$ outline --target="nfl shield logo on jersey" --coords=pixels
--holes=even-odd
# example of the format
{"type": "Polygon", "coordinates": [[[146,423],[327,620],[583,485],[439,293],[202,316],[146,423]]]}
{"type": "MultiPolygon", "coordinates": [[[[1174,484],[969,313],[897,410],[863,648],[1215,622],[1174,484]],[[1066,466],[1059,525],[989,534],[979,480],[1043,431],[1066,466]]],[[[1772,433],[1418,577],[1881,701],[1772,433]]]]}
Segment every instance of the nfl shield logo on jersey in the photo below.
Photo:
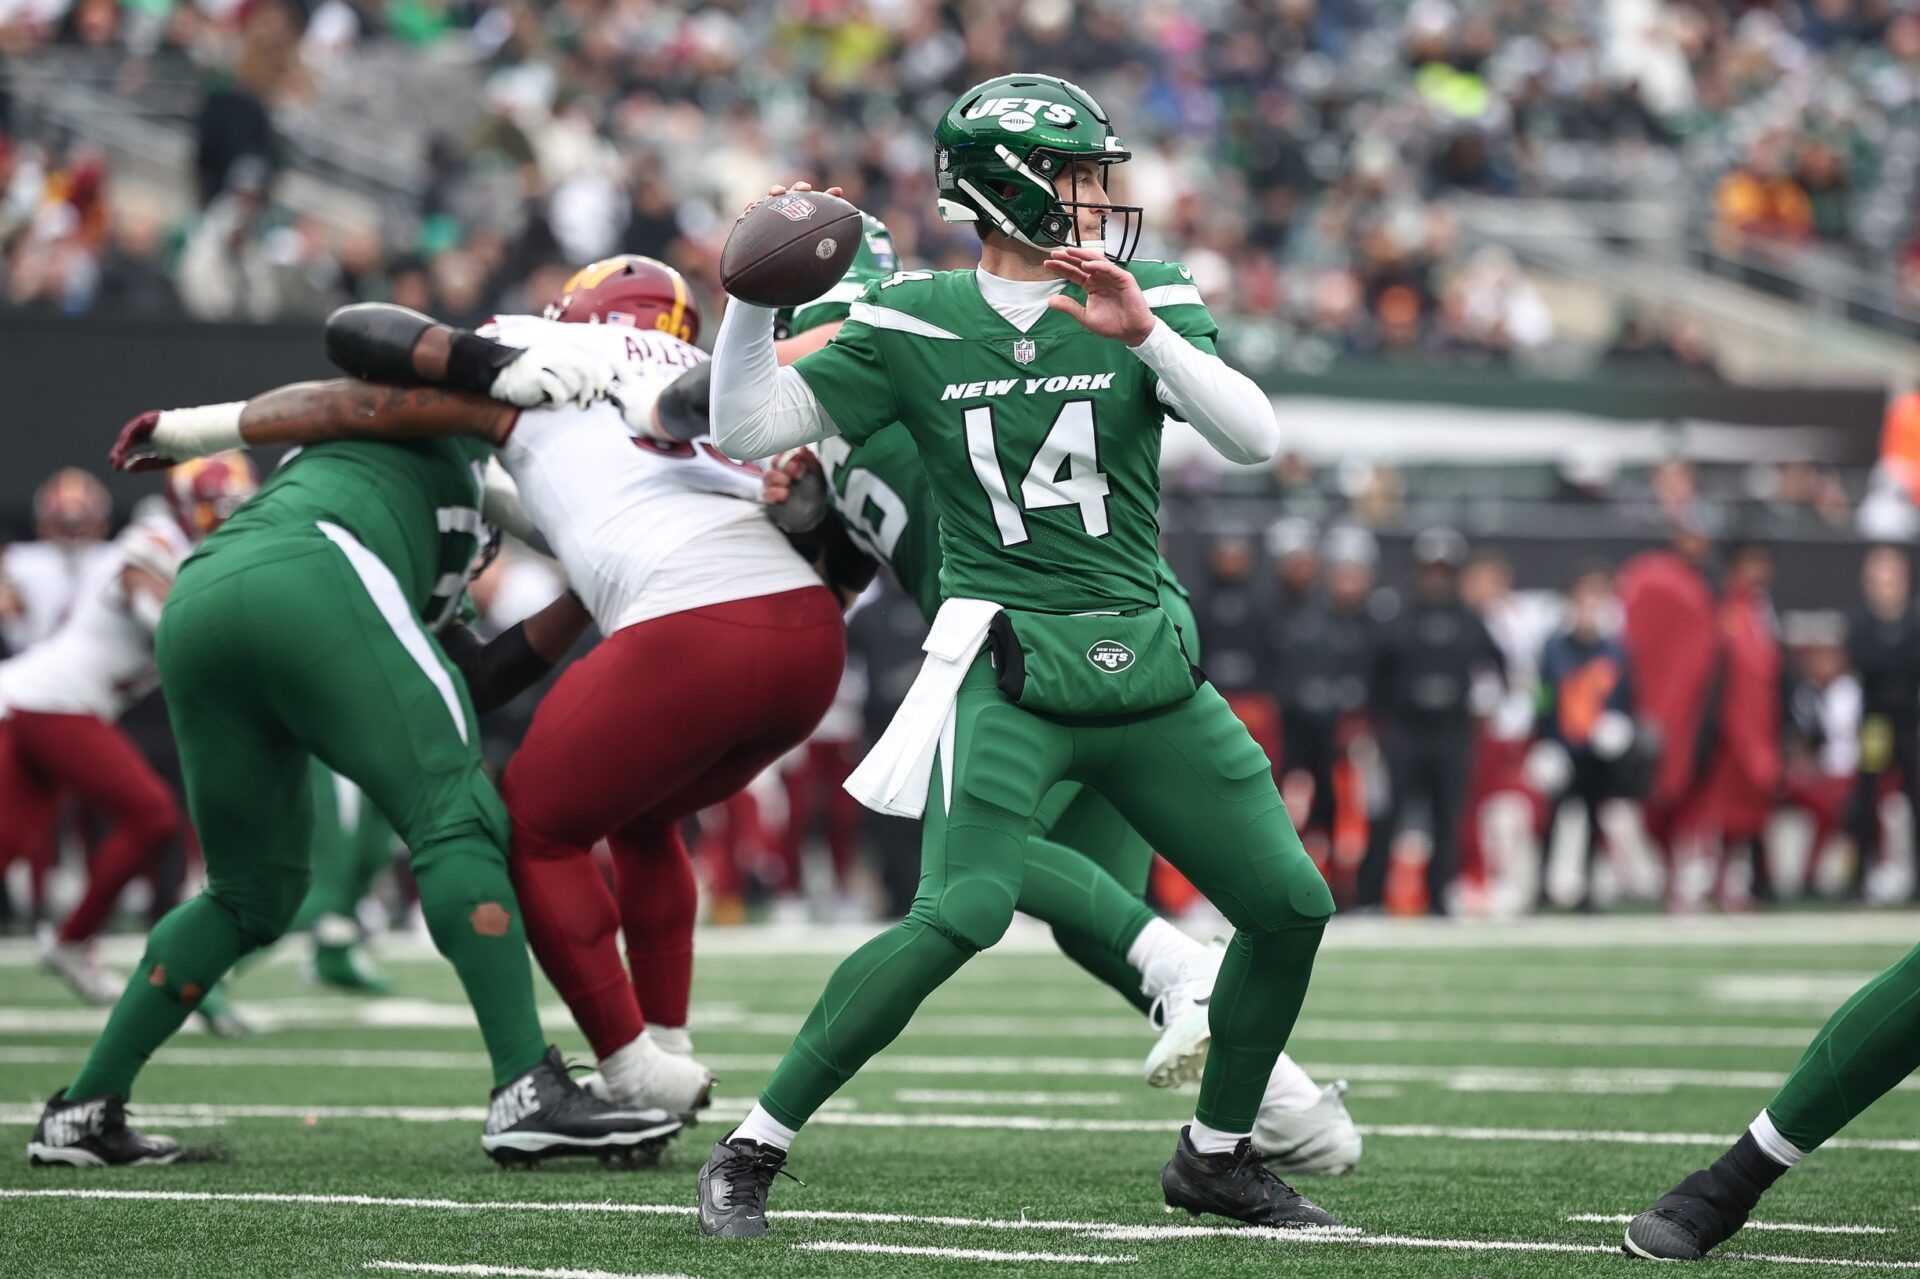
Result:
{"type": "Polygon", "coordinates": [[[1016,362],[1023,365],[1032,363],[1036,356],[1036,343],[1031,339],[1023,338],[1014,340],[1012,346],[1013,356],[1016,362]]]}

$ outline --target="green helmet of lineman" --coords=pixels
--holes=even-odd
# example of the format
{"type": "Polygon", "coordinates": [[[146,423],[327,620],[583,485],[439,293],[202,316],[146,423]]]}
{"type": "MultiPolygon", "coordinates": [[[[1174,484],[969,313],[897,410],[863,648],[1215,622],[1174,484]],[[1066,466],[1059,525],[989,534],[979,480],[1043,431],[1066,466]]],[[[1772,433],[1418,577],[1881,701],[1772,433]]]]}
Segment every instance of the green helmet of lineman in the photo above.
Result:
{"type": "Polygon", "coordinates": [[[1104,166],[1127,161],[1131,154],[1111,129],[1106,113],[1086,91],[1068,81],[1045,75],[1017,74],[994,78],[969,89],[943,116],[936,130],[936,181],[941,217],[950,222],[977,222],[1039,250],[1080,243],[1077,214],[1083,209],[1097,209],[1102,216],[1104,244],[1098,245],[1117,263],[1131,260],[1141,229],[1141,207],[1079,199],[1076,162],[1091,160],[1104,166]],[[1055,190],[1056,176],[1075,171],[1075,181],[1066,199],[1055,190]]]}

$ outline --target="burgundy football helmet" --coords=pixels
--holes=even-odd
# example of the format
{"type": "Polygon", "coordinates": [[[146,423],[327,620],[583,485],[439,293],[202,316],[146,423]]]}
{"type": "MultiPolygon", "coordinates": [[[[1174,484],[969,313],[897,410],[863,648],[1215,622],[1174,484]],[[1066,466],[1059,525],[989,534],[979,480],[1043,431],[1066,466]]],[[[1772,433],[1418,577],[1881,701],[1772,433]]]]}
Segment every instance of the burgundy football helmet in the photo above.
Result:
{"type": "Polygon", "coordinates": [[[565,283],[560,297],[543,311],[545,319],[579,323],[615,323],[663,332],[687,342],[696,340],[700,325],[700,313],[684,278],[675,268],[650,257],[623,253],[583,267],[565,283]]]}

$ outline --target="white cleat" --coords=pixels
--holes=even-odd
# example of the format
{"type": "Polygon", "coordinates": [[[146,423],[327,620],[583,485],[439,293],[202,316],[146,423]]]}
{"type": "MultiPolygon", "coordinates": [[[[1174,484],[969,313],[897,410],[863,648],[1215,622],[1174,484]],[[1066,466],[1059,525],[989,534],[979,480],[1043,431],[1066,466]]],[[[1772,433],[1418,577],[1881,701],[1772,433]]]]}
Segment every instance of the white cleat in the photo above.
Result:
{"type": "Polygon", "coordinates": [[[1362,1138],[1343,1101],[1348,1084],[1342,1079],[1325,1087],[1316,1103],[1304,1110],[1287,1110],[1264,1101],[1257,1116],[1252,1139],[1254,1150],[1263,1156],[1268,1166],[1282,1173],[1338,1175],[1348,1172],[1358,1163],[1362,1152],[1362,1138]]]}
{"type": "Polygon", "coordinates": [[[1150,983],[1158,985],[1162,992],[1155,1000],[1148,1018],[1162,1032],[1144,1063],[1143,1076],[1151,1087],[1168,1088],[1200,1080],[1210,1044],[1209,1001],[1224,953],[1223,947],[1209,944],[1177,961],[1177,967],[1158,982],[1152,982],[1160,973],[1146,974],[1150,983]]]}
{"type": "Polygon", "coordinates": [[[99,964],[91,943],[65,944],[49,940],[43,943],[41,958],[42,967],[62,981],[84,1002],[95,1005],[112,1005],[118,1000],[124,988],[124,979],[99,964]]]}
{"type": "Polygon", "coordinates": [[[666,1051],[657,1044],[646,1030],[638,1038],[600,1061],[598,1074],[581,1080],[581,1085],[596,1096],[632,1109],[663,1109],[691,1123],[696,1113],[710,1104],[711,1091],[716,1081],[711,1071],[690,1056],[666,1051]]]}

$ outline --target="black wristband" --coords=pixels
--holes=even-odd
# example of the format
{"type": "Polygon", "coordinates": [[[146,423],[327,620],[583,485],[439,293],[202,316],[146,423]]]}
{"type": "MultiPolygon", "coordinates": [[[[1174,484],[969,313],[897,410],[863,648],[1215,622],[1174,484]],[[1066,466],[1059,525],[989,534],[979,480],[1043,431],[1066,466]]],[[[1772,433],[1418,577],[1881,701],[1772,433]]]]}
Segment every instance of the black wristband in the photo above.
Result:
{"type": "Polygon", "coordinates": [[[551,671],[553,665],[532,648],[526,637],[524,624],[520,622],[484,645],[470,629],[458,624],[447,626],[440,637],[443,649],[461,671],[466,682],[477,713],[486,713],[506,704],[551,671]]]}
{"type": "Polygon", "coordinates": [[[864,591],[874,578],[878,563],[855,543],[838,517],[831,517],[822,522],[817,531],[820,536],[823,568],[829,585],[858,593],[864,591]]]}
{"type": "Polygon", "coordinates": [[[436,323],[427,316],[400,306],[378,303],[361,303],[338,308],[328,317],[325,327],[325,344],[329,360],[344,372],[357,377],[390,383],[411,384],[420,380],[413,363],[413,351],[420,337],[436,323]]]}
{"type": "Polygon", "coordinates": [[[455,329],[453,333],[445,377],[443,384],[452,389],[487,395],[500,371],[521,354],[522,350],[484,338],[465,330],[455,329]]]}

